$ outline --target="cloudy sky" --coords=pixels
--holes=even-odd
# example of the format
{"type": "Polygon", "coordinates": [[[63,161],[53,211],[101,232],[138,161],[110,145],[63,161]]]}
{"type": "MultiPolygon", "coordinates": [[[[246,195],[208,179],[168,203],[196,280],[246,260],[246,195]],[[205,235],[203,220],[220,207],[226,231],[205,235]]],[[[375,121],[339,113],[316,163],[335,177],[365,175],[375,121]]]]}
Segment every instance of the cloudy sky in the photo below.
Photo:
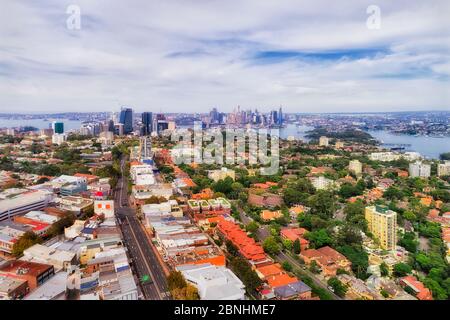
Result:
{"type": "Polygon", "coordinates": [[[266,111],[281,104],[286,112],[392,111],[417,110],[450,110],[450,1],[380,0],[311,1],[293,0],[157,0],[138,1],[98,0],[2,0],[0,6],[0,112],[111,111],[128,104],[138,111],[171,112],[204,112],[215,106],[224,111],[232,111],[237,105],[266,111]],[[73,3],[81,9],[81,28],[75,31],[67,28],[67,7],[73,3]],[[372,3],[381,9],[381,29],[368,29],[366,22],[370,15],[365,11],[372,3]]]}

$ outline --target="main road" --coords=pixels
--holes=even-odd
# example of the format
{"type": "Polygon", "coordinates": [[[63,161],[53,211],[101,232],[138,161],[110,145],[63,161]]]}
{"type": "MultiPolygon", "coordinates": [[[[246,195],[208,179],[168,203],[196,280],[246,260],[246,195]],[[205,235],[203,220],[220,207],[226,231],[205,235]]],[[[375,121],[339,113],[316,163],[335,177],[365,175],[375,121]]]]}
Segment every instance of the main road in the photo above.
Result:
{"type": "Polygon", "coordinates": [[[127,187],[128,189],[128,177],[124,174],[125,160],[122,156],[121,163],[121,176],[118,181],[115,192],[115,201],[116,215],[119,220],[125,244],[132,261],[132,264],[140,282],[140,287],[145,298],[149,300],[166,300],[170,298],[167,288],[166,276],[158,258],[141,224],[136,216],[135,210],[129,207],[127,187]],[[145,277],[150,277],[150,281],[140,281],[145,277]]]}

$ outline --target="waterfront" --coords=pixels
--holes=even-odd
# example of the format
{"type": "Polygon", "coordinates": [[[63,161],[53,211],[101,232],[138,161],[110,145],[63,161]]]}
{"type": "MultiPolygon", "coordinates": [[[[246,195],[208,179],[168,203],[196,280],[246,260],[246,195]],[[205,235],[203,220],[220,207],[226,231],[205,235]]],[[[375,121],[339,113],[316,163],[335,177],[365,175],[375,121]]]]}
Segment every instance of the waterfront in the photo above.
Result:
{"type": "MultiPolygon", "coordinates": [[[[447,152],[450,152],[450,137],[413,136],[402,134],[394,134],[388,131],[379,130],[379,131],[371,130],[367,132],[372,135],[376,139],[382,142],[381,147],[384,144],[406,144],[411,146],[407,148],[403,151],[413,151],[418,152],[424,157],[432,159],[438,159],[440,154],[447,152]]],[[[306,126],[297,126],[294,124],[288,124],[280,130],[280,137],[284,139],[290,136],[293,136],[306,142],[310,141],[305,136],[308,130],[312,130],[314,127],[306,126]]]]}
{"type": "Polygon", "coordinates": [[[280,129],[280,138],[285,139],[286,139],[290,136],[292,136],[305,142],[309,142],[309,139],[305,137],[307,133],[307,131],[312,130],[315,128],[311,126],[301,125],[297,126],[294,124],[287,124],[286,126],[280,129]]]}
{"type": "Polygon", "coordinates": [[[48,119],[48,121],[44,121],[44,119],[12,119],[0,118],[0,128],[15,128],[27,126],[31,126],[40,129],[45,129],[50,127],[52,121],[63,122],[65,131],[75,130],[81,128],[81,121],[77,120],[59,119],[48,119]]]}
{"type": "MultiPolygon", "coordinates": [[[[427,158],[438,159],[440,154],[446,152],[450,152],[450,137],[413,136],[409,135],[394,134],[387,131],[378,131],[370,130],[369,133],[378,140],[386,144],[407,144],[412,145],[404,151],[414,151],[418,152],[427,158]]],[[[48,119],[48,121],[44,121],[44,119],[12,119],[0,118],[0,128],[13,128],[27,126],[31,126],[40,129],[49,128],[53,119],[48,119]]],[[[314,128],[310,126],[297,126],[294,124],[287,124],[286,126],[280,129],[280,137],[284,139],[293,136],[306,142],[310,141],[305,136],[309,130],[314,128]]],[[[77,130],[81,127],[81,121],[77,120],[59,119],[54,120],[63,122],[66,131],[77,130]]],[[[192,126],[184,126],[188,127],[192,126]]]]}
{"type": "Polygon", "coordinates": [[[394,134],[388,131],[382,131],[384,130],[376,131],[371,130],[367,132],[378,140],[379,140],[386,144],[410,144],[411,146],[404,150],[407,151],[415,151],[428,158],[438,159],[440,154],[447,152],[450,152],[450,137],[438,137],[420,136],[402,135],[394,134]]]}

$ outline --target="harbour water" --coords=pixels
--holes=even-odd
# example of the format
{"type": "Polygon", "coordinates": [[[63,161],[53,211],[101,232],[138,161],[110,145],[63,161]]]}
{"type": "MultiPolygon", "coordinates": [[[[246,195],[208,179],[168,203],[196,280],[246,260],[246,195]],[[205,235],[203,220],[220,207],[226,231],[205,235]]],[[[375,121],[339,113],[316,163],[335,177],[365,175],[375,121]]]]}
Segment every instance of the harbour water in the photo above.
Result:
{"type": "MultiPolygon", "coordinates": [[[[395,144],[411,145],[403,150],[406,151],[414,151],[419,153],[423,156],[430,159],[438,159],[440,154],[447,152],[450,152],[450,137],[413,136],[402,134],[394,134],[388,131],[374,131],[372,130],[367,132],[372,135],[376,139],[382,142],[382,144],[397,145],[395,144]]],[[[313,129],[313,127],[307,126],[297,126],[293,124],[288,124],[280,130],[280,137],[285,139],[290,136],[293,136],[307,142],[308,140],[305,136],[307,131],[313,129]]]]}
{"type": "Polygon", "coordinates": [[[382,141],[385,144],[408,144],[412,146],[406,148],[405,151],[414,151],[420,153],[421,155],[431,159],[438,159],[440,154],[447,152],[450,152],[450,137],[440,137],[420,136],[416,136],[400,134],[394,134],[388,131],[379,130],[381,131],[368,131],[368,133],[378,140],[382,141]]]}
{"type": "Polygon", "coordinates": [[[76,120],[60,119],[47,119],[48,121],[43,120],[45,119],[12,119],[0,118],[0,128],[14,128],[27,126],[31,126],[40,129],[45,129],[50,127],[52,121],[64,122],[64,130],[67,131],[78,129],[81,127],[81,121],[76,120]]]}
{"type": "MultiPolygon", "coordinates": [[[[404,150],[407,151],[415,151],[428,158],[434,159],[438,159],[440,154],[446,152],[450,152],[450,137],[411,136],[411,135],[394,134],[387,131],[368,131],[373,137],[385,144],[406,144],[411,145],[404,150]]],[[[41,119],[10,119],[0,118],[0,128],[9,128],[29,126],[35,127],[39,129],[49,128],[53,119],[47,119],[48,121],[41,119]]],[[[287,124],[284,128],[280,129],[280,137],[285,139],[292,136],[307,142],[308,140],[305,136],[309,130],[313,130],[313,127],[307,126],[297,126],[294,124],[287,124]]],[[[54,119],[64,123],[65,131],[79,129],[81,125],[81,121],[64,119],[54,119]]]]}

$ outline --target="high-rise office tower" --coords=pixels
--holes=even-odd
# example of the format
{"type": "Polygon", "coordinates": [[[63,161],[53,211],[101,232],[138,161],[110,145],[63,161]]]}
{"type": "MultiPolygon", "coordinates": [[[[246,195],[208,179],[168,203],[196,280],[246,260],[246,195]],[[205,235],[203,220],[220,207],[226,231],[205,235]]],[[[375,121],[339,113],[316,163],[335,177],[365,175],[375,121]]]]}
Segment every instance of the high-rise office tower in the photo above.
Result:
{"type": "Polygon", "coordinates": [[[278,123],[280,126],[283,125],[283,115],[281,106],[280,106],[278,114],[278,120],[277,118],[278,123]]]}
{"type": "Polygon", "coordinates": [[[123,124],[123,132],[124,134],[128,134],[132,132],[133,130],[133,111],[131,108],[123,107],[122,108],[120,114],[119,123],[123,124]]]}
{"type": "Polygon", "coordinates": [[[141,116],[142,124],[142,129],[141,131],[142,135],[147,136],[145,135],[150,135],[153,130],[152,113],[153,112],[143,112],[141,116]]]}
{"type": "Polygon", "coordinates": [[[59,122],[55,121],[53,122],[52,123],[52,128],[54,132],[54,133],[59,134],[60,134],[64,133],[64,124],[63,122],[59,122]]]}
{"type": "Polygon", "coordinates": [[[107,131],[111,132],[115,132],[115,125],[114,120],[110,119],[112,120],[108,120],[108,124],[107,131]]]}
{"type": "Polygon", "coordinates": [[[278,118],[278,114],[276,110],[272,110],[271,112],[271,116],[270,123],[272,125],[279,124],[278,118]]]}
{"type": "Polygon", "coordinates": [[[210,122],[213,123],[218,123],[219,118],[219,114],[217,110],[217,108],[213,108],[210,112],[210,122]]]}

